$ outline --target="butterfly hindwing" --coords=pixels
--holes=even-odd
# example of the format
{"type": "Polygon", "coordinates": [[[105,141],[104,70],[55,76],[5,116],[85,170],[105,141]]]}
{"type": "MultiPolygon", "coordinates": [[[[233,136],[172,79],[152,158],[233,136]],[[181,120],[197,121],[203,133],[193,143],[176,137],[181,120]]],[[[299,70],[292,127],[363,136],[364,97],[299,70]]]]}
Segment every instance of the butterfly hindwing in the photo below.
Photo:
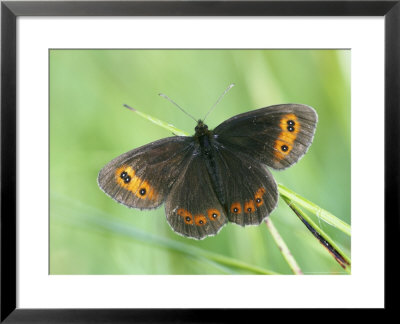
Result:
{"type": "Polygon", "coordinates": [[[317,121],[317,115],[313,108],[305,105],[297,104],[284,104],[282,105],[276,105],[237,115],[220,124],[214,131],[216,137],[218,142],[227,147],[238,152],[244,153],[254,159],[275,169],[284,169],[296,163],[307,151],[313,139],[317,121]]]}
{"type": "Polygon", "coordinates": [[[200,155],[194,155],[185,169],[182,169],[182,174],[175,183],[165,203],[165,209],[168,222],[174,231],[184,236],[200,239],[217,234],[227,220],[224,210],[214,191],[213,186],[204,161],[204,157],[200,155]]]}
{"type": "Polygon", "coordinates": [[[156,208],[164,202],[172,186],[190,159],[193,151],[193,137],[176,136],[159,140],[128,152],[116,158],[103,167],[98,176],[98,183],[101,189],[108,195],[115,200],[129,207],[144,209],[156,208]]]}
{"type": "Polygon", "coordinates": [[[229,221],[243,226],[250,225],[258,225],[274,210],[277,205],[278,197],[278,192],[276,183],[270,172],[258,162],[247,157],[246,155],[230,151],[226,148],[221,147],[217,147],[216,154],[216,168],[222,180],[221,184],[223,188],[223,203],[228,216],[229,221]]]}

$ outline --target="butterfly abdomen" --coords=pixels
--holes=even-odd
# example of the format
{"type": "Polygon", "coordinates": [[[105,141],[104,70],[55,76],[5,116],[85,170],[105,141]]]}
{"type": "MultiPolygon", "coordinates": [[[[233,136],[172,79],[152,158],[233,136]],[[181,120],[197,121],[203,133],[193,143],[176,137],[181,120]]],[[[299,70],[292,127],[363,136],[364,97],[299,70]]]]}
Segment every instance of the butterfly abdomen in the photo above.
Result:
{"type": "Polygon", "coordinates": [[[224,180],[218,175],[220,174],[215,158],[216,151],[215,150],[215,144],[213,144],[214,138],[213,140],[212,132],[208,131],[206,134],[202,135],[196,137],[199,146],[199,150],[203,160],[205,161],[206,166],[212,185],[213,189],[216,193],[217,197],[223,207],[225,204],[224,193],[223,191],[224,189],[222,181],[224,180]]]}

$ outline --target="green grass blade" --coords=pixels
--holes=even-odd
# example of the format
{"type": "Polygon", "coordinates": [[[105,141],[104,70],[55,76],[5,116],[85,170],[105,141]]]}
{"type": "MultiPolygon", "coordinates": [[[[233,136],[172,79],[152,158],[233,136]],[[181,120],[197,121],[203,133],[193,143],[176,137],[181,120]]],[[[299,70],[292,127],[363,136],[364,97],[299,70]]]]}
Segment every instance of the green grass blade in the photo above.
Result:
{"type": "Polygon", "coordinates": [[[133,111],[137,114],[146,119],[152,122],[157,125],[162,127],[168,130],[174,134],[180,136],[189,136],[191,135],[181,130],[177,128],[171,124],[167,123],[148,114],[142,112],[127,105],[123,106],[133,111]]]}
{"type": "MultiPolygon", "coordinates": [[[[74,222],[77,225],[82,227],[85,226],[90,230],[97,229],[103,230],[148,244],[160,248],[167,249],[184,254],[188,256],[202,260],[207,259],[210,263],[214,262],[222,266],[226,266],[247,271],[252,274],[264,274],[269,275],[278,273],[256,266],[241,261],[236,259],[212,252],[187,244],[145,232],[131,226],[131,224],[126,224],[120,221],[115,220],[111,221],[107,219],[108,215],[92,206],[89,206],[80,202],[58,194],[52,193],[51,198],[65,203],[69,206],[65,211],[67,215],[63,216],[57,215],[64,221],[70,223],[74,222]],[[71,212],[72,208],[76,211],[71,212]],[[73,217],[71,215],[79,215],[73,217]]],[[[225,270],[229,273],[231,271],[225,270]]]]}
{"type": "MultiPolygon", "coordinates": [[[[289,205],[300,219],[302,218],[311,226],[313,230],[317,232],[318,236],[320,237],[333,247],[334,251],[344,260],[341,260],[331,253],[339,264],[344,268],[346,272],[351,273],[351,261],[350,259],[323,230],[316,225],[309,216],[300,209],[294,202],[287,198],[283,197],[284,201],[289,205]]],[[[320,240],[319,241],[329,252],[329,247],[320,240]]]]}
{"type": "Polygon", "coordinates": [[[311,212],[332,226],[340,230],[349,236],[351,236],[351,227],[346,223],[327,211],[303,197],[297,194],[293,191],[289,189],[281,184],[278,184],[278,189],[281,196],[285,197],[303,207],[311,212]]]}
{"type": "Polygon", "coordinates": [[[299,275],[303,274],[303,273],[296,261],[293,255],[290,251],[283,239],[274,225],[271,219],[267,218],[265,222],[276,244],[278,245],[279,249],[289,266],[292,270],[294,274],[299,275]]]}
{"type": "Polygon", "coordinates": [[[205,258],[223,265],[249,271],[249,272],[257,274],[274,274],[273,272],[256,266],[251,265],[241,261],[212,252],[208,251],[189,245],[176,241],[150,234],[136,229],[126,224],[111,222],[105,219],[92,219],[91,223],[99,227],[113,232],[122,235],[162,248],[167,248],[176,252],[179,252],[195,258],[205,258]]]}

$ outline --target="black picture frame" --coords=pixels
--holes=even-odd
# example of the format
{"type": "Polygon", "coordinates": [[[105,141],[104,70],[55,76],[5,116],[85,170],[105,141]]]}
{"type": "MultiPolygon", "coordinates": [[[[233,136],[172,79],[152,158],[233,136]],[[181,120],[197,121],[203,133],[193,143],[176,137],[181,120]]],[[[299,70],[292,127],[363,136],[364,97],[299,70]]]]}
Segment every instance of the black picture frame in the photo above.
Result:
{"type": "Polygon", "coordinates": [[[17,209],[16,194],[16,145],[17,141],[16,116],[16,48],[17,40],[16,19],[20,16],[384,16],[385,22],[385,309],[393,309],[397,304],[393,294],[398,278],[391,263],[398,251],[395,238],[399,237],[399,197],[399,165],[400,147],[399,143],[400,111],[400,1],[274,1],[262,0],[260,1],[121,1],[5,1],[1,3],[1,318],[1,322],[10,323],[76,323],[99,322],[105,323],[146,322],[223,322],[234,321],[239,313],[255,316],[262,316],[267,310],[237,310],[218,309],[214,310],[164,309],[20,309],[16,307],[17,294],[16,289],[16,213],[17,209]]]}

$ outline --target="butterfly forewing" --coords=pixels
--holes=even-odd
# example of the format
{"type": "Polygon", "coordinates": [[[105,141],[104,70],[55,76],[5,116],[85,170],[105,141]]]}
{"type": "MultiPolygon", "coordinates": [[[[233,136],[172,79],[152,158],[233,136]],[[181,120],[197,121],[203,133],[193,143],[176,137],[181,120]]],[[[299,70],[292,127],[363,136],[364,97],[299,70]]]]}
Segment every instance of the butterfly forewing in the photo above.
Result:
{"type": "Polygon", "coordinates": [[[159,140],[126,153],[116,158],[107,164],[100,172],[98,176],[98,184],[103,191],[112,198],[126,206],[143,209],[156,208],[164,202],[172,186],[183,169],[189,161],[193,151],[193,137],[176,136],[159,140]]]}
{"type": "Polygon", "coordinates": [[[277,204],[278,194],[276,182],[268,170],[258,162],[251,159],[245,155],[231,151],[227,148],[217,147],[215,161],[216,159],[216,168],[222,181],[224,206],[228,216],[229,221],[243,226],[248,225],[258,225],[274,210],[277,204]]]}
{"type": "Polygon", "coordinates": [[[305,105],[295,104],[282,104],[259,109],[235,116],[220,124],[214,131],[216,137],[218,142],[234,151],[244,153],[250,157],[275,169],[284,169],[296,163],[307,151],[313,139],[314,134],[317,121],[317,115],[313,108],[305,105]]]}
{"type": "Polygon", "coordinates": [[[175,232],[185,236],[200,239],[217,234],[221,228],[227,221],[224,210],[214,191],[211,180],[202,156],[198,154],[193,156],[186,168],[181,170],[182,174],[174,185],[166,201],[165,206],[167,221],[175,232]]]}

